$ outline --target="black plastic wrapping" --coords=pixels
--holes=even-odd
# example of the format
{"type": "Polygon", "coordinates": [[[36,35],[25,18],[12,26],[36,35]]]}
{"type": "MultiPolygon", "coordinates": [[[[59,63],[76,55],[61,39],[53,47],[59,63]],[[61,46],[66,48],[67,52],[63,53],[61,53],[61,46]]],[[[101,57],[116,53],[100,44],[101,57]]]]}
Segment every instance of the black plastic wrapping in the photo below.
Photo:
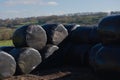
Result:
{"type": "Polygon", "coordinates": [[[42,62],[36,69],[31,72],[34,73],[42,71],[41,70],[54,68],[59,67],[65,65],[66,65],[65,62],[65,60],[66,52],[70,49],[71,45],[70,43],[66,43],[66,44],[60,46],[58,50],[57,50],[50,56],[46,59],[42,61],[42,62]]]}
{"type": "Polygon", "coordinates": [[[81,26],[79,27],[78,27],[73,31],[72,32],[69,36],[70,36],[70,41],[75,43],[82,44],[95,44],[99,42],[100,42],[100,40],[99,36],[97,32],[97,27],[81,26]]]}
{"type": "Polygon", "coordinates": [[[96,65],[95,60],[96,60],[97,52],[102,48],[102,44],[101,43],[97,43],[99,44],[96,44],[92,47],[88,53],[89,57],[88,59],[89,63],[89,64],[93,69],[96,65]]]}
{"type": "Polygon", "coordinates": [[[68,50],[65,57],[65,64],[73,66],[87,66],[88,64],[88,53],[90,50],[92,46],[93,45],[87,44],[72,44],[70,48],[68,50]]]}
{"type": "Polygon", "coordinates": [[[97,53],[95,60],[96,66],[95,65],[96,69],[97,70],[104,70],[115,71],[119,71],[120,73],[120,46],[108,45],[110,46],[102,46],[102,47],[97,53]]]}
{"type": "Polygon", "coordinates": [[[64,24],[64,26],[67,30],[69,34],[70,33],[78,27],[80,27],[80,25],[76,24],[64,24]]]}
{"type": "Polygon", "coordinates": [[[113,44],[117,45],[120,44],[120,15],[111,15],[113,16],[108,16],[104,18],[99,22],[98,29],[99,34],[101,38],[103,44],[106,45],[112,44],[113,46],[113,44]]]}
{"type": "Polygon", "coordinates": [[[16,47],[12,46],[1,46],[0,49],[2,51],[4,51],[8,53],[14,48],[16,47]]]}

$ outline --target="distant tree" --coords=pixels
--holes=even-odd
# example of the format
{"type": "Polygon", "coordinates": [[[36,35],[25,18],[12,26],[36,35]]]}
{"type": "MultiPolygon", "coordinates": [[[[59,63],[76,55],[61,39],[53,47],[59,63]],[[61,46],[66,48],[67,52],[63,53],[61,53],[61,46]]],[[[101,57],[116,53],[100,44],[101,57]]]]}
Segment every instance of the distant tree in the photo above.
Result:
{"type": "MultiPolygon", "coordinates": [[[[35,24],[39,24],[41,25],[47,23],[63,23],[61,24],[68,23],[76,23],[82,25],[96,25],[100,19],[106,16],[107,16],[108,13],[100,12],[92,13],[94,12],[86,12],[84,13],[79,13],[69,14],[61,15],[57,16],[59,15],[44,16],[35,17],[21,18],[10,19],[6,19],[4,20],[0,19],[0,27],[7,27],[11,28],[15,27],[19,25],[24,25],[32,23],[35,24]]],[[[118,12],[111,12],[114,13],[120,13],[118,12]]]]}

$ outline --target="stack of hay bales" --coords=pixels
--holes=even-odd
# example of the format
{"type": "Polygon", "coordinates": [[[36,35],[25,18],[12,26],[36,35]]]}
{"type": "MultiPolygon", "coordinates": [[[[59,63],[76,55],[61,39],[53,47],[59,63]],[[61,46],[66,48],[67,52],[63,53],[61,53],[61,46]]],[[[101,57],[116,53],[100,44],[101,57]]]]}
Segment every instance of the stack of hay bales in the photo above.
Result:
{"type": "Polygon", "coordinates": [[[90,64],[95,70],[96,71],[99,73],[100,76],[102,72],[102,77],[106,77],[107,79],[109,78],[113,80],[114,79],[118,79],[116,80],[120,79],[120,77],[117,75],[120,75],[120,15],[111,15],[113,16],[108,16],[102,19],[99,23],[98,28],[98,32],[100,36],[101,40],[101,43],[95,45],[91,50],[89,54],[89,62],[90,64]]]}
{"type": "MultiPolygon", "coordinates": [[[[54,33],[54,36],[55,34],[57,39],[55,40],[58,41],[59,41],[59,45],[58,42],[56,42],[57,44],[55,44],[55,41],[54,42],[53,44],[53,41],[51,43],[49,39],[48,42],[49,40],[48,44],[52,43],[52,45],[54,44],[58,46],[56,48],[58,47],[59,48],[57,51],[54,46],[54,48],[56,51],[51,56],[45,60],[37,67],[35,71],[32,72],[39,71],[42,69],[47,69],[45,68],[49,69],[47,68],[60,67],[62,65],[64,65],[65,59],[64,59],[66,54],[65,51],[66,51],[72,46],[68,46],[67,48],[67,44],[69,44],[69,39],[70,33],[77,27],[81,27],[78,25],[79,26],[75,26],[78,24],[74,25],[76,24],[68,24],[64,25],[60,24],[61,25],[52,24],[46,24],[48,25],[43,25],[43,28],[46,30],[52,30],[50,31],[48,37],[49,35],[54,33]],[[54,27],[57,26],[59,27],[58,28],[56,27],[57,28],[54,27]],[[49,28],[50,29],[45,29],[45,28],[49,28]],[[61,34],[57,34],[60,32],[61,34]],[[62,27],[60,28],[59,29],[60,26],[62,27]],[[54,32],[55,30],[56,32],[54,32]],[[57,32],[58,30],[59,32],[57,32]],[[51,32],[53,33],[50,33],[51,32]],[[62,39],[59,39],[60,38],[62,39]]],[[[45,50],[40,53],[46,54],[44,52],[47,50],[43,49],[45,50]]]]}
{"type": "Polygon", "coordinates": [[[42,69],[44,69],[54,67],[60,65],[59,61],[62,62],[59,58],[61,57],[57,55],[62,55],[62,53],[58,53],[59,51],[59,47],[60,49],[59,44],[61,44],[64,39],[68,36],[68,32],[66,28],[61,24],[45,24],[41,26],[43,27],[42,28],[46,31],[47,37],[47,42],[45,47],[41,50],[39,50],[42,56],[43,60],[43,62],[35,69],[36,70],[32,72],[39,71],[42,69]]]}
{"type": "Polygon", "coordinates": [[[4,46],[0,47],[0,76],[1,78],[6,77],[13,76],[11,75],[25,74],[29,73],[33,70],[40,64],[50,56],[58,49],[59,49],[57,45],[60,43],[67,37],[68,33],[64,26],[61,24],[46,24],[42,26],[38,25],[34,25],[30,24],[31,25],[26,25],[21,27],[17,29],[16,30],[13,35],[12,39],[14,46],[4,46]]]}
{"type": "MultiPolygon", "coordinates": [[[[42,69],[57,67],[64,65],[78,66],[87,65],[88,63],[88,53],[92,46],[100,41],[99,37],[97,33],[97,27],[79,26],[81,25],[73,24],[68,24],[64,25],[60,24],[45,24],[41,26],[39,25],[26,25],[21,27],[17,29],[16,30],[13,35],[12,40],[14,44],[14,48],[13,46],[2,46],[0,49],[2,52],[4,51],[8,57],[9,58],[13,60],[10,62],[7,60],[6,63],[6,64],[10,63],[13,64],[15,65],[10,65],[5,68],[7,69],[2,69],[2,71],[0,71],[1,77],[6,77],[14,75],[31,73],[34,72],[39,71],[42,69]],[[9,72],[9,75],[5,74],[6,75],[2,75],[3,72],[9,72]],[[8,70],[9,68],[9,71],[5,71],[8,70]]],[[[2,65],[6,66],[5,64],[0,64],[0,66],[2,65]]],[[[2,59],[4,59],[6,60],[5,58],[2,59]]],[[[0,60],[3,61],[5,60],[0,60]]]]}

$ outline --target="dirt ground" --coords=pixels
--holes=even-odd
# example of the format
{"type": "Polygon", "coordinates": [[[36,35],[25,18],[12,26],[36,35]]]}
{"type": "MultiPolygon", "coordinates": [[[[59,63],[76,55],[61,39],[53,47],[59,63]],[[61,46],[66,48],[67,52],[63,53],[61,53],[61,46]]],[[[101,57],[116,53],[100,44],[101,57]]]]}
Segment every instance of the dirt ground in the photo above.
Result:
{"type": "Polygon", "coordinates": [[[68,67],[63,67],[52,69],[48,69],[41,71],[37,73],[37,72],[34,74],[30,74],[22,75],[14,76],[4,79],[5,80],[96,80],[95,76],[94,75],[92,70],[88,68],[80,67],[70,67],[66,66],[68,67]]]}
{"type": "MultiPolygon", "coordinates": [[[[97,77],[95,73],[89,68],[81,67],[70,67],[66,66],[68,67],[63,67],[51,69],[47,69],[39,72],[37,72],[34,74],[30,74],[22,75],[14,76],[4,79],[5,80],[114,80],[112,79],[102,79],[101,77],[97,77]]],[[[117,78],[116,80],[118,80],[117,78]]]]}

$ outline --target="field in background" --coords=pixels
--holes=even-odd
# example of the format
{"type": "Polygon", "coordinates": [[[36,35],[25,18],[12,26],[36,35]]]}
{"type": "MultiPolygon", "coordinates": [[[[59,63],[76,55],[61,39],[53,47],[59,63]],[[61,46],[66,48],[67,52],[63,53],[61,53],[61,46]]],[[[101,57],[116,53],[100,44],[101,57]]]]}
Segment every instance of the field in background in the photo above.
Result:
{"type": "Polygon", "coordinates": [[[13,33],[15,29],[3,27],[0,27],[0,41],[6,40],[10,40],[12,37],[13,33]]]}
{"type": "Polygon", "coordinates": [[[3,40],[1,41],[0,42],[0,46],[13,46],[12,40],[3,40]]]}
{"type": "Polygon", "coordinates": [[[0,46],[13,46],[12,40],[11,40],[13,33],[15,29],[3,27],[0,27],[0,46]]]}

